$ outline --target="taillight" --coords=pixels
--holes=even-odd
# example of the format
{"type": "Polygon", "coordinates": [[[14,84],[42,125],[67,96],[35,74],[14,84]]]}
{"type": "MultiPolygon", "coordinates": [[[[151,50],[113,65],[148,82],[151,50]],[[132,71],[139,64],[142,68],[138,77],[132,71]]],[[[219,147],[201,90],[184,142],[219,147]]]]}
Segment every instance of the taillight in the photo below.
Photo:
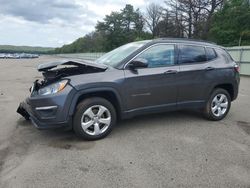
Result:
{"type": "Polygon", "coordinates": [[[235,64],[234,69],[235,71],[239,73],[240,72],[240,68],[238,64],[235,64]]]}

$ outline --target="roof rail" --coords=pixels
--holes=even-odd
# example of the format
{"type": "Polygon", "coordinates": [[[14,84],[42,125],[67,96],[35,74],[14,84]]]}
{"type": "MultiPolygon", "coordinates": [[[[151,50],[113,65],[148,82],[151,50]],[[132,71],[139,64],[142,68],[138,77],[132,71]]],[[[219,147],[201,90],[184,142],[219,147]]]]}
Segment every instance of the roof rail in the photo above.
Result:
{"type": "Polygon", "coordinates": [[[153,40],[171,40],[186,41],[201,42],[209,43],[212,44],[216,45],[216,43],[214,42],[208,41],[197,39],[183,38],[169,38],[165,37],[167,38],[157,38],[153,40]]]}

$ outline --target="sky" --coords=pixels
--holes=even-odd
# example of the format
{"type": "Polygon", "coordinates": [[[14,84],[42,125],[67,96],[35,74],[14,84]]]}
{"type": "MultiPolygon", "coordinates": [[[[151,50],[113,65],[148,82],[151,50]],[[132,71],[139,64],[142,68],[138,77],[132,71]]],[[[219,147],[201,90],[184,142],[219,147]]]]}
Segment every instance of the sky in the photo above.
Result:
{"type": "Polygon", "coordinates": [[[55,47],[59,47],[64,44],[68,44],[90,32],[93,31],[98,20],[102,21],[104,17],[114,11],[118,11],[126,6],[126,4],[132,4],[135,8],[139,8],[143,11],[145,11],[147,5],[153,2],[160,3],[162,2],[159,0],[0,0],[0,45],[23,45],[32,46],[55,47]]]}

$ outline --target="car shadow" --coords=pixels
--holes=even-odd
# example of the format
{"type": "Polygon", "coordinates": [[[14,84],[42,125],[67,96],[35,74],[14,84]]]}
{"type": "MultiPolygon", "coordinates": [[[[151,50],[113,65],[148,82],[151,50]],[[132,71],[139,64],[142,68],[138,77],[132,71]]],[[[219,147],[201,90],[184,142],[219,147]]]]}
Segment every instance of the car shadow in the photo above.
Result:
{"type": "MultiPolygon", "coordinates": [[[[33,126],[31,122],[20,118],[17,122],[17,128],[22,129],[17,132],[17,137],[25,137],[26,140],[30,140],[27,142],[33,142],[36,144],[42,145],[44,144],[48,146],[53,148],[69,150],[73,149],[80,150],[90,149],[95,145],[96,141],[86,141],[82,139],[77,137],[72,130],[66,131],[61,129],[43,130],[38,130],[33,126]]],[[[196,111],[177,111],[175,112],[168,112],[156,114],[152,114],[137,116],[133,118],[125,120],[120,120],[117,125],[114,129],[112,133],[107,137],[110,139],[124,135],[128,134],[128,132],[140,129],[142,130],[155,128],[155,126],[159,127],[166,126],[175,126],[179,125],[180,126],[184,124],[188,118],[190,122],[191,121],[198,121],[202,119],[202,117],[200,113],[196,111]]]]}
{"type": "Polygon", "coordinates": [[[119,127],[135,125],[148,126],[155,126],[151,124],[156,124],[163,123],[174,122],[185,121],[182,119],[186,118],[190,120],[190,121],[195,120],[202,120],[203,118],[201,112],[197,111],[179,110],[181,111],[167,112],[159,113],[155,114],[151,114],[136,116],[130,119],[119,121],[118,125],[119,127]]]}

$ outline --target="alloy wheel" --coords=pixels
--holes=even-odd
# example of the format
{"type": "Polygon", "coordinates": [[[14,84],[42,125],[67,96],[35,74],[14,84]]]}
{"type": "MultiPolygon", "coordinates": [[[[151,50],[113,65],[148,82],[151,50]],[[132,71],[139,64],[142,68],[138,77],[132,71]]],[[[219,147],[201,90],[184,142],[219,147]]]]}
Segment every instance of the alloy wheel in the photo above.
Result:
{"type": "Polygon", "coordinates": [[[111,114],[109,110],[104,106],[100,105],[95,105],[90,107],[83,113],[83,114],[81,118],[81,126],[84,132],[92,136],[94,135],[95,136],[99,135],[103,133],[107,130],[111,123],[111,114]]]}
{"type": "Polygon", "coordinates": [[[211,110],[214,116],[219,117],[223,116],[226,112],[228,108],[228,99],[226,95],[224,94],[217,94],[213,99],[211,105],[211,110]]]}

